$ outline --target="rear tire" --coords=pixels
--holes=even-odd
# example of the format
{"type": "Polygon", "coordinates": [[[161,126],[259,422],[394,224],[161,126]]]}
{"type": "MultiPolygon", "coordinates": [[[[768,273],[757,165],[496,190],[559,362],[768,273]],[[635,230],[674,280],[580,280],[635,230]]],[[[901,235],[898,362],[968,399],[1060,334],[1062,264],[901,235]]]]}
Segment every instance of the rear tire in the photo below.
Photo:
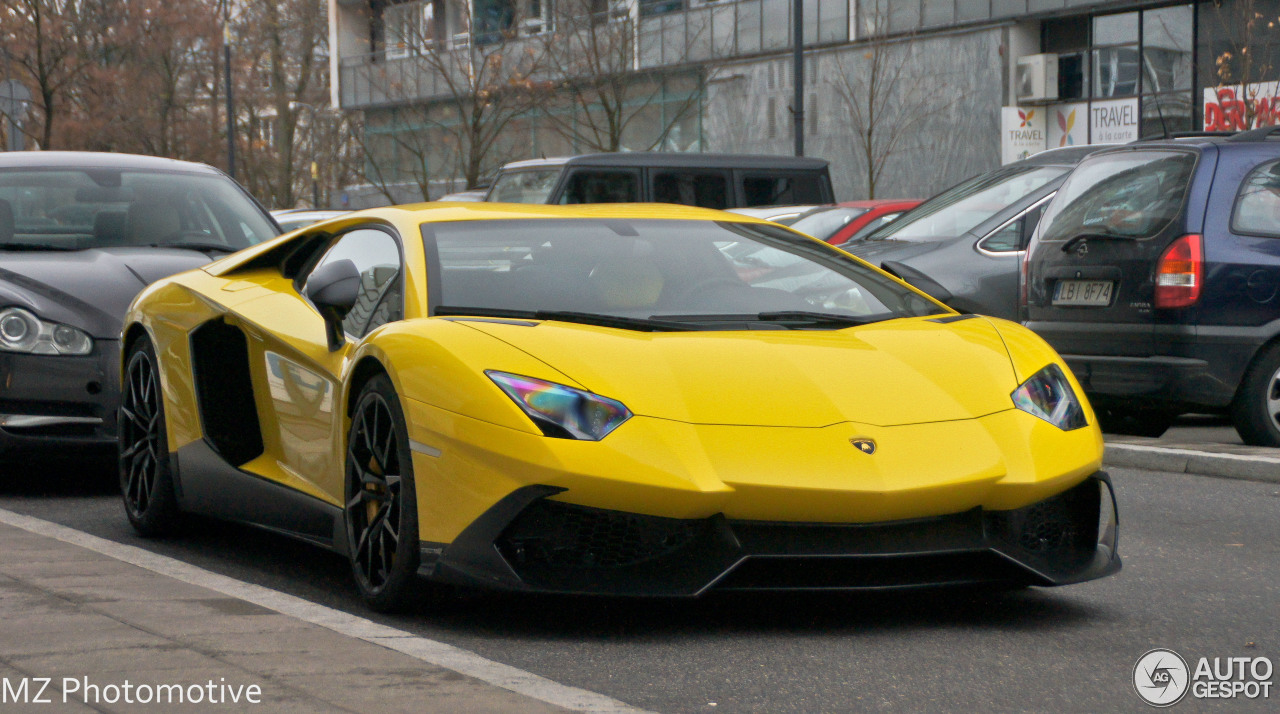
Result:
{"type": "Polygon", "coordinates": [[[379,612],[401,611],[415,600],[424,587],[416,575],[420,558],[416,497],[411,454],[405,419],[392,383],[384,374],[370,379],[361,391],[353,411],[346,458],[345,518],[350,560],[358,589],[368,606],[379,612]]]}
{"type": "Polygon", "coordinates": [[[159,369],[155,351],[149,339],[141,338],[131,346],[126,356],[118,421],[119,436],[118,443],[120,484],[126,516],[136,531],[147,538],[172,534],[177,530],[180,513],[174,491],[172,467],[168,445],[159,369]]]}
{"type": "Polygon", "coordinates": [[[1259,446],[1280,447],[1280,343],[1274,343],[1261,352],[1247,371],[1232,404],[1232,419],[1245,444],[1259,446]]]}
{"type": "Polygon", "coordinates": [[[1096,407],[1095,411],[1102,431],[1106,433],[1147,437],[1160,437],[1172,424],[1179,414],[1170,411],[1138,409],[1119,407],[1096,407]]]}

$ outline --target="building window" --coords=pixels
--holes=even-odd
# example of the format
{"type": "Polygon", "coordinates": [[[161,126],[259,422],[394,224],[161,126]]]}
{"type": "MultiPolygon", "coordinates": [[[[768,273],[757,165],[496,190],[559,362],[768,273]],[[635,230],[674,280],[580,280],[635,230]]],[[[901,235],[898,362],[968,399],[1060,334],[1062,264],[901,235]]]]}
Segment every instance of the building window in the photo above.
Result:
{"type": "Polygon", "coordinates": [[[818,135],[819,125],[818,102],[818,98],[817,94],[809,94],[809,105],[807,110],[809,122],[809,133],[815,136],[818,135]]]}
{"type": "Polygon", "coordinates": [[[766,118],[766,134],[768,138],[775,138],[777,134],[777,122],[776,117],[777,111],[776,102],[776,98],[772,97],[768,97],[767,101],[766,118]]]}

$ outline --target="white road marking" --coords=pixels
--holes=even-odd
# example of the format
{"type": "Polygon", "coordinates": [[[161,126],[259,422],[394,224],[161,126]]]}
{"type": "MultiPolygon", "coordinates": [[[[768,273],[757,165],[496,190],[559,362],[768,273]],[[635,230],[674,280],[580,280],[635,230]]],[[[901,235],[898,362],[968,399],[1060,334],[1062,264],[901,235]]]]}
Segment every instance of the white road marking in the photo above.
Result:
{"type": "Polygon", "coordinates": [[[265,587],[237,580],[151,551],[105,539],[48,521],[0,509],[0,522],[33,533],[82,547],[97,553],[191,584],[259,605],[282,614],[329,629],[336,632],[395,650],[427,663],[448,669],[524,696],[574,711],[616,714],[647,714],[642,710],[601,694],[561,684],[530,672],[487,659],[473,652],[423,637],[265,587]]]}

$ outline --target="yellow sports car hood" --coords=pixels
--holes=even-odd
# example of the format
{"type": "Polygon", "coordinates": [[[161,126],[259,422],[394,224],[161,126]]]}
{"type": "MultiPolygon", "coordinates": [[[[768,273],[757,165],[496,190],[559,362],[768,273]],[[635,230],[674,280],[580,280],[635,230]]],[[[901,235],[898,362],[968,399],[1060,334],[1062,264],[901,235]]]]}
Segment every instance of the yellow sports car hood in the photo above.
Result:
{"type": "Polygon", "coordinates": [[[820,427],[847,421],[882,426],[969,419],[1013,408],[1010,395],[1017,385],[1008,353],[999,334],[986,319],[973,318],[942,324],[915,317],[838,330],[798,330],[646,332],[555,322],[526,325],[473,321],[465,323],[536,357],[590,391],[622,401],[636,414],[697,424],[820,427]]]}

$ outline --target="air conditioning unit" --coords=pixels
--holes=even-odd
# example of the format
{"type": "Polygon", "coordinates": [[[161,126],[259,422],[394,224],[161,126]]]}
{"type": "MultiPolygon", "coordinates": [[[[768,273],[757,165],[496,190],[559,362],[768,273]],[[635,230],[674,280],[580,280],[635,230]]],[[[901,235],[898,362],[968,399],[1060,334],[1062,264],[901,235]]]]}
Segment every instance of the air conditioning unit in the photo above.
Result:
{"type": "Polygon", "coordinates": [[[451,47],[455,50],[465,50],[469,48],[471,43],[471,34],[468,32],[463,32],[452,35],[451,40],[451,47]]]}
{"type": "Polygon", "coordinates": [[[1054,54],[1037,54],[1021,57],[1017,61],[1016,73],[1017,85],[1017,102],[1022,103],[1044,103],[1056,101],[1058,97],[1058,56],[1054,54]]]}
{"type": "Polygon", "coordinates": [[[533,35],[542,33],[546,24],[545,20],[541,17],[529,17],[520,21],[520,35],[533,35]]]}

